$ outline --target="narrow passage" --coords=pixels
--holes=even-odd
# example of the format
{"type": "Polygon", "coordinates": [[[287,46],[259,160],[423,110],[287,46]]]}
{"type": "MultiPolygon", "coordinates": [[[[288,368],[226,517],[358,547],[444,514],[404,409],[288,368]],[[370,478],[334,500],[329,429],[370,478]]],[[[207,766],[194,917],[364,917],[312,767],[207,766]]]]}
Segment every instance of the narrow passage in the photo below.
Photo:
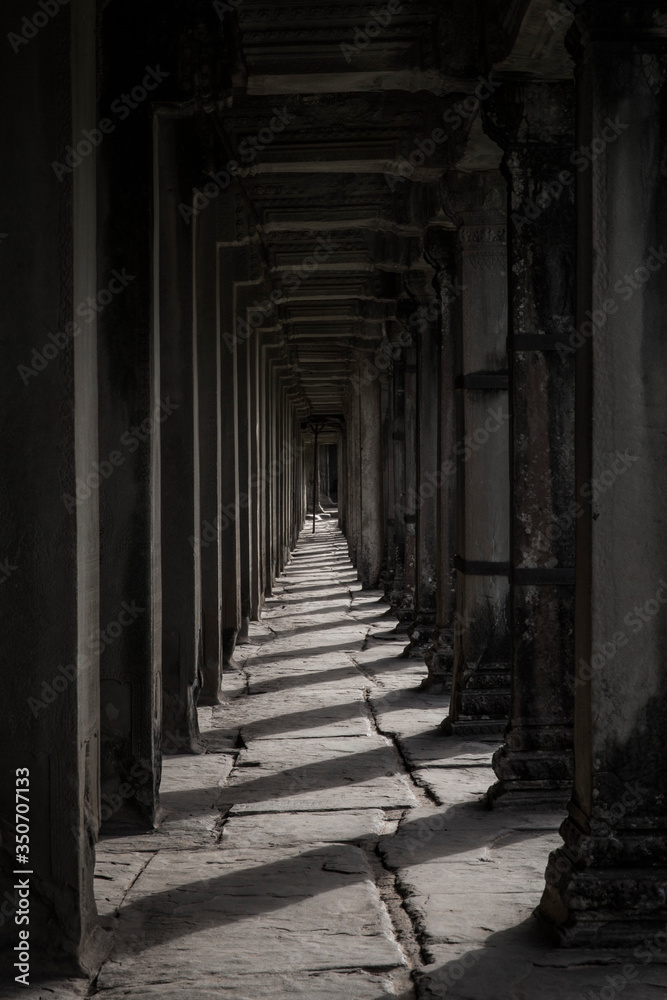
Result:
{"type": "Polygon", "coordinates": [[[483,809],[480,798],[494,779],[489,760],[496,744],[445,739],[435,728],[446,713],[447,699],[418,691],[424,664],[400,657],[401,644],[371,638],[389,628],[378,593],[362,592],[335,521],[322,520],[315,535],[306,530],[259,623],[252,626],[253,645],[239,648],[239,670],[226,677],[226,704],[198,710],[207,754],[165,758],[161,800],[167,814],[158,831],[138,836],[105,838],[98,847],[98,904],[114,944],[89,995],[164,1000],[278,1000],[299,995],[310,1000],[375,1000],[506,995],[495,990],[500,978],[508,989],[534,970],[532,959],[545,948],[523,928],[508,955],[508,940],[540,899],[546,854],[557,842],[554,816],[509,817],[483,809]]]}

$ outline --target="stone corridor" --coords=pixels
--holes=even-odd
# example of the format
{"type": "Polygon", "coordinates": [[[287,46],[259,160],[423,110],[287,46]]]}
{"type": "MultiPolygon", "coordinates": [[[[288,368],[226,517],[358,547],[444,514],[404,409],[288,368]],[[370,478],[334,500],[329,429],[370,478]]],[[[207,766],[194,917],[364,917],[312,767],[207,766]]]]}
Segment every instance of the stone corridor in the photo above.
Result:
{"type": "Polygon", "coordinates": [[[155,832],[103,837],[98,845],[95,879],[98,908],[105,931],[107,956],[93,981],[73,980],[32,987],[41,999],[71,1000],[99,994],[105,1000],[283,1000],[295,996],[316,1000],[441,1000],[566,1000],[594,996],[605,1000],[629,961],[634,972],[622,990],[624,1000],[659,1000],[667,986],[667,966],[644,964],[628,953],[553,949],[540,936],[532,913],[543,891],[545,858],[558,844],[559,814],[485,808],[484,794],[494,780],[490,757],[498,743],[445,738],[437,729],[449,699],[420,691],[421,660],[402,657],[379,592],[362,592],[337,523],[325,517],[312,535],[309,522],[261,620],[251,627],[251,643],[239,647],[237,667],[225,676],[225,703],[198,711],[206,753],[165,755],[161,797],[163,820],[155,832]]]}

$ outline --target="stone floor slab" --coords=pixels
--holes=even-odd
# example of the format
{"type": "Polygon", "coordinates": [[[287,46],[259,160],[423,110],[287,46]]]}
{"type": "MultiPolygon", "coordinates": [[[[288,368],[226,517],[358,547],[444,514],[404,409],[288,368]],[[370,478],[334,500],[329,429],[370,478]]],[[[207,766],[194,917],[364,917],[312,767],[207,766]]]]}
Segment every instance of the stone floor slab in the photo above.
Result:
{"type": "Polygon", "coordinates": [[[250,811],[255,812],[336,809],[355,809],[361,807],[391,808],[416,805],[417,801],[402,770],[402,765],[393,747],[381,736],[363,738],[341,738],[298,740],[258,740],[242,754],[227,786],[221,794],[220,802],[237,807],[235,812],[250,811]]]}
{"type": "Polygon", "coordinates": [[[415,781],[429,792],[432,797],[441,805],[449,805],[468,802],[481,802],[489,788],[496,780],[492,767],[476,766],[461,768],[447,768],[427,767],[417,768],[412,772],[415,781]]]}
{"type": "Polygon", "coordinates": [[[163,775],[160,792],[161,818],[158,829],[146,832],[118,831],[112,836],[104,836],[101,841],[105,851],[118,853],[212,846],[217,841],[217,828],[220,821],[220,795],[234,764],[235,755],[217,754],[168,756],[163,759],[163,775]]]}
{"type": "Polygon", "coordinates": [[[217,708],[214,717],[222,727],[233,721],[234,727],[239,727],[243,741],[247,744],[254,740],[351,736],[370,736],[372,731],[369,713],[362,692],[358,689],[336,689],[325,694],[318,692],[308,696],[294,693],[270,694],[261,694],[245,699],[241,704],[217,708]]]}
{"type": "Polygon", "coordinates": [[[202,971],[218,976],[314,970],[400,967],[404,962],[361,850],[351,846],[332,845],[304,851],[234,851],[164,852],[153,858],[133,886],[122,909],[114,949],[101,974],[100,985],[105,988],[198,979],[202,971]]]}
{"type": "Polygon", "coordinates": [[[396,999],[397,995],[391,976],[356,972],[318,972],[251,976],[199,977],[195,982],[189,981],[138,987],[103,990],[99,995],[102,1000],[199,1000],[287,1000],[297,996],[307,1000],[373,1000],[396,999]]]}
{"type": "Polygon", "coordinates": [[[233,810],[223,829],[221,845],[229,849],[242,849],[249,845],[259,848],[285,846],[301,844],[336,843],[357,843],[376,839],[382,834],[385,827],[384,811],[378,809],[316,812],[275,813],[268,823],[259,822],[256,815],[237,814],[233,810]]]}
{"type": "Polygon", "coordinates": [[[95,899],[99,916],[105,926],[113,916],[137,877],[153,856],[144,852],[121,853],[106,851],[102,844],[98,844],[96,851],[95,880],[94,885],[95,899]]]}
{"type": "MultiPolygon", "coordinates": [[[[393,626],[376,594],[361,592],[342,537],[322,521],[320,539],[304,538],[267,602],[264,623],[251,623],[252,644],[237,649],[237,667],[223,677],[224,704],[200,709],[200,728],[210,751],[201,756],[166,757],[162,790],[166,815],[158,831],[105,839],[99,844],[96,887],[105,926],[114,927],[115,947],[98,980],[99,996],[111,1000],[283,1000],[295,996],[316,1000],[585,1000],[608,1000],[608,977],[623,969],[617,954],[558,949],[541,939],[532,911],[541,895],[548,852],[559,843],[560,814],[484,809],[483,798],[494,777],[489,761],[498,741],[446,739],[438,728],[448,709],[448,695],[432,696],[419,687],[426,671],[421,659],[400,657],[406,638],[381,639],[393,626]],[[411,988],[398,934],[403,933],[417,988],[411,988]]],[[[646,965],[629,954],[639,973],[614,995],[626,1000],[650,1000],[665,995],[667,966],[646,965]]],[[[83,993],[67,982],[46,999],[79,1000],[83,993]]]]}

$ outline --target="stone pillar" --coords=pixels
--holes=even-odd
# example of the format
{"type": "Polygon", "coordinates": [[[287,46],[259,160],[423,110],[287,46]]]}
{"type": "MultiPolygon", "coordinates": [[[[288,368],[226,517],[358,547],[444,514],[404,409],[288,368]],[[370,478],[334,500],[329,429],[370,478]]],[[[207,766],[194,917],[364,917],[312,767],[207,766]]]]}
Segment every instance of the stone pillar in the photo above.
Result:
{"type": "Polygon", "coordinates": [[[253,555],[250,585],[250,618],[255,621],[259,619],[264,601],[262,582],[263,562],[261,531],[261,516],[262,480],[260,460],[260,361],[261,351],[259,332],[249,340],[250,395],[250,515],[251,547],[253,555]]]}
{"type": "Polygon", "coordinates": [[[416,534],[415,609],[410,631],[410,643],[406,651],[411,655],[422,657],[434,636],[436,617],[436,582],[437,518],[440,482],[437,475],[438,457],[438,422],[440,343],[439,317],[428,311],[433,299],[433,291],[422,287],[419,296],[421,314],[416,334],[417,391],[416,453],[417,465],[416,475],[417,491],[415,506],[416,514],[416,534]]]}
{"type": "MultiPolygon", "coordinates": [[[[159,329],[152,316],[153,290],[152,246],[146,235],[153,230],[153,118],[149,101],[119,129],[106,136],[97,153],[99,176],[104,178],[104,194],[99,200],[97,254],[99,285],[108,300],[98,314],[100,486],[100,594],[101,806],[103,823],[153,827],[157,817],[161,764],[162,692],[162,647],[160,511],[160,436],[159,329]],[[128,157],[133,162],[133,184],[127,185],[128,157]]],[[[112,6],[105,9],[101,36],[104,49],[101,106],[107,106],[122,91],[129,76],[141,78],[146,66],[145,36],[139,32],[128,46],[125,21],[112,6]]]]}
{"type": "Polygon", "coordinates": [[[355,362],[351,383],[346,395],[346,413],[347,433],[346,440],[348,491],[347,539],[351,562],[358,568],[361,534],[361,494],[360,471],[360,432],[359,403],[361,388],[361,376],[357,362],[355,362]]]}
{"type": "Polygon", "coordinates": [[[221,338],[221,463],[222,516],[220,525],[222,574],[222,644],[223,667],[233,665],[233,656],[241,623],[239,488],[237,353],[238,344],[233,286],[238,248],[220,243],[218,247],[219,293],[219,310],[221,338]]]}
{"type": "MultiPolygon", "coordinates": [[[[0,608],[6,652],[2,685],[4,715],[0,743],[0,814],[5,818],[0,854],[3,902],[19,908],[17,878],[30,881],[30,924],[31,986],[37,972],[80,973],[94,968],[99,935],[93,892],[94,845],[99,825],[99,468],[97,405],[97,312],[90,307],[100,287],[96,266],[96,158],[94,150],[74,169],[64,167],[68,144],[78,144],[82,130],[96,120],[96,12],[93,0],[75,0],[16,54],[6,51],[0,67],[3,130],[16,144],[0,165],[3,248],[2,354],[0,411],[5,432],[0,440],[3,514],[0,524],[0,559],[3,563],[0,608]],[[30,804],[29,864],[19,864],[14,836],[16,804],[30,804]]],[[[3,961],[15,962],[19,928],[11,916],[0,927],[3,961]]],[[[9,0],[4,8],[7,24],[20,24],[26,8],[16,0],[9,0]]]]}
{"type": "Polygon", "coordinates": [[[576,557],[574,790],[562,831],[565,846],[551,855],[540,913],[567,945],[626,946],[663,938],[667,917],[667,776],[664,738],[667,710],[667,678],[665,667],[667,580],[667,410],[664,403],[667,374],[664,321],[667,304],[667,255],[663,245],[667,214],[667,177],[659,165],[665,161],[667,4],[592,3],[587,6],[578,55],[578,128],[575,147],[593,155],[577,173],[578,239],[576,328],[565,339],[564,354],[574,354],[576,369],[576,485],[583,509],[577,521],[576,557]]]}
{"type": "Polygon", "coordinates": [[[490,803],[565,807],[572,787],[573,669],[574,642],[574,358],[557,349],[575,310],[574,268],[576,258],[573,156],[574,148],[574,84],[566,83],[521,85],[505,85],[485,107],[487,130],[505,154],[501,169],[508,183],[509,316],[508,344],[511,406],[511,539],[510,620],[512,687],[510,720],[505,743],[493,759],[498,782],[489,792],[490,803]]]}
{"type": "Polygon", "coordinates": [[[401,602],[396,612],[399,620],[395,632],[407,636],[414,617],[417,568],[417,544],[416,533],[418,497],[417,490],[417,452],[416,447],[418,400],[417,395],[417,377],[416,346],[406,346],[403,373],[404,394],[403,398],[404,416],[402,451],[403,465],[400,499],[396,507],[396,517],[402,519],[404,526],[404,550],[402,591],[401,602]]]}
{"type": "Polygon", "coordinates": [[[163,624],[162,648],[163,708],[163,748],[168,751],[204,752],[198,729],[196,704],[202,680],[200,535],[192,530],[201,523],[199,505],[198,428],[195,422],[196,398],[196,349],[193,326],[193,236],[177,207],[180,203],[191,204],[193,195],[187,168],[183,162],[182,143],[188,144],[189,121],[161,115],[157,119],[157,195],[159,202],[156,272],[160,342],[160,398],[158,405],[161,440],[161,536],[163,624]]]}
{"type": "Polygon", "coordinates": [[[435,632],[432,644],[424,653],[429,674],[422,684],[434,693],[443,692],[451,682],[454,659],[454,630],[456,610],[456,578],[455,559],[457,535],[456,514],[456,420],[455,375],[460,318],[456,252],[457,233],[453,231],[432,230],[427,233],[426,242],[428,258],[436,269],[434,284],[437,296],[436,306],[440,319],[440,336],[438,374],[437,435],[437,480],[439,487],[437,498],[436,590],[435,632]]]}
{"type": "Polygon", "coordinates": [[[259,475],[260,479],[259,490],[261,546],[262,559],[261,576],[261,591],[264,598],[271,594],[270,554],[270,511],[269,507],[270,489],[270,481],[268,475],[270,428],[269,423],[270,409],[269,386],[270,349],[268,336],[263,335],[260,346],[259,399],[259,427],[260,431],[259,450],[259,475]]]}
{"type": "Polygon", "coordinates": [[[460,229],[459,274],[461,289],[461,333],[456,384],[458,420],[456,453],[458,468],[458,501],[457,608],[455,624],[455,655],[450,713],[444,724],[445,732],[466,735],[503,733],[507,722],[510,689],[508,617],[509,525],[509,482],[507,337],[507,273],[505,227],[499,224],[472,224],[460,229]]]}
{"type": "Polygon", "coordinates": [[[393,494],[394,525],[393,529],[394,547],[394,573],[390,601],[393,610],[397,612],[403,601],[405,582],[405,522],[401,509],[405,493],[405,350],[401,349],[393,367],[392,418],[393,494]]]}
{"type": "Polygon", "coordinates": [[[198,404],[198,445],[201,531],[199,540],[201,565],[203,653],[203,683],[198,703],[210,705],[219,703],[222,677],[222,635],[221,484],[221,353],[227,349],[220,341],[217,319],[218,286],[215,212],[205,211],[193,218],[195,277],[195,325],[197,350],[198,404]]]}
{"type": "Polygon", "coordinates": [[[380,374],[383,486],[383,507],[384,511],[383,524],[383,560],[381,586],[387,599],[392,590],[395,571],[395,541],[394,530],[395,524],[393,468],[393,388],[391,371],[380,374]]]}
{"type": "Polygon", "coordinates": [[[235,330],[239,319],[248,335],[237,338],[236,349],[237,380],[238,472],[239,483],[238,514],[240,589],[241,624],[237,639],[237,644],[246,644],[249,640],[248,632],[252,608],[252,578],[254,554],[252,545],[251,514],[250,504],[252,495],[251,478],[251,407],[252,401],[251,378],[251,343],[257,335],[249,321],[254,311],[250,308],[251,302],[257,299],[257,284],[248,285],[236,285],[235,330]]]}
{"type": "MultiPolygon", "coordinates": [[[[383,526],[382,485],[383,480],[380,393],[380,384],[377,377],[361,380],[359,392],[359,486],[360,508],[360,534],[357,564],[363,589],[376,589],[379,585],[382,564],[383,526]]],[[[364,362],[371,362],[372,352],[357,350],[362,372],[364,362]]]]}
{"type": "Polygon", "coordinates": [[[339,498],[338,502],[339,512],[339,526],[343,534],[347,535],[348,513],[348,503],[347,498],[348,494],[347,455],[346,435],[343,429],[338,437],[338,465],[339,485],[338,494],[339,498]]]}

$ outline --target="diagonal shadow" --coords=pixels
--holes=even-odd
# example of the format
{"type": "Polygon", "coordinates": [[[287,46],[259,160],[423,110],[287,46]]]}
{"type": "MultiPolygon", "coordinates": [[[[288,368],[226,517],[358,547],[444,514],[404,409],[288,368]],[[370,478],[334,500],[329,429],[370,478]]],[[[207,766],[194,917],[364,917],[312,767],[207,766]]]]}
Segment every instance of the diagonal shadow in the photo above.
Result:
{"type": "MultiPolygon", "coordinates": [[[[370,834],[358,838],[326,844],[295,854],[288,848],[274,848],[282,857],[261,864],[247,864],[211,878],[186,881],[130,901],[120,909],[118,930],[112,958],[117,960],[213,927],[223,927],[264,915],[301,901],[372,880],[362,856],[348,853],[345,848],[367,841],[370,834]]],[[[416,848],[406,852],[405,865],[416,865],[457,855],[489,843],[489,829],[481,823],[476,831],[470,827],[470,817],[483,811],[478,804],[468,802],[442,811],[443,829],[427,843],[422,843],[420,823],[406,823],[399,829],[404,840],[412,838],[416,848]],[[467,835],[462,841],[460,828],[462,821],[467,835]]],[[[524,925],[491,936],[488,943],[495,947],[500,942],[525,938],[524,925]]],[[[220,862],[239,860],[239,850],[230,857],[222,847],[219,852],[220,862]]],[[[537,831],[515,830],[515,838],[519,840],[537,831]]],[[[170,869],[170,878],[177,879],[177,865],[170,869]]],[[[207,851],[207,864],[215,865],[207,851]]]]}

